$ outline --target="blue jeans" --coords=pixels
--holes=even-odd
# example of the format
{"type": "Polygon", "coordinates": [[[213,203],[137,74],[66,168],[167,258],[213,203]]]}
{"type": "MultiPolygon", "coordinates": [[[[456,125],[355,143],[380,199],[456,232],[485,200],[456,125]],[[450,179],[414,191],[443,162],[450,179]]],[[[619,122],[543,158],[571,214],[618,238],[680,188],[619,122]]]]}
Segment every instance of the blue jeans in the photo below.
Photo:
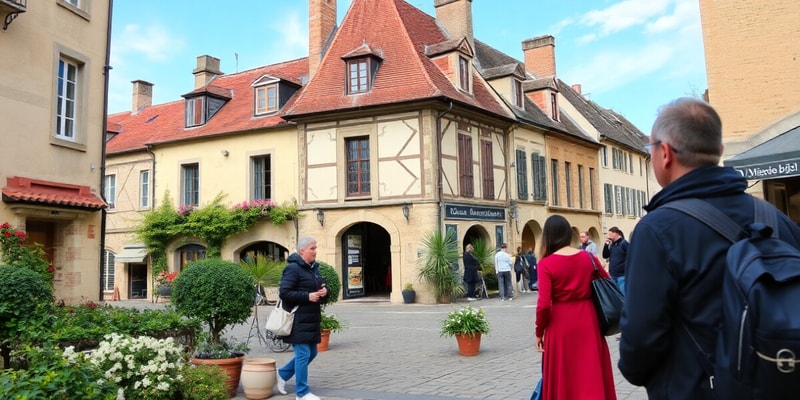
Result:
{"type": "Polygon", "coordinates": [[[281,378],[287,381],[293,376],[295,376],[296,385],[295,390],[297,396],[301,397],[310,392],[310,388],[308,384],[308,367],[317,354],[317,344],[293,344],[294,358],[277,371],[281,378]]]}
{"type": "Polygon", "coordinates": [[[617,285],[621,292],[625,295],[625,278],[624,276],[620,276],[618,277],[612,277],[612,279],[616,285],[617,285]]]}
{"type": "Polygon", "coordinates": [[[513,298],[514,294],[513,285],[511,279],[511,272],[509,271],[497,272],[499,292],[501,299],[509,298],[513,298]]]}

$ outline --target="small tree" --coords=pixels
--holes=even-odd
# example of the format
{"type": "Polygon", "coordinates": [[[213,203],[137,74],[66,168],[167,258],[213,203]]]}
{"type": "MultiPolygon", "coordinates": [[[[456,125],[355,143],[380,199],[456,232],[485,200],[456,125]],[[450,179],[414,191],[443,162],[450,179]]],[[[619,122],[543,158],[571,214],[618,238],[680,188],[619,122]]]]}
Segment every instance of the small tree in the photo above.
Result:
{"type": "Polygon", "coordinates": [[[418,275],[420,280],[433,285],[435,296],[440,300],[445,297],[456,297],[462,295],[465,289],[461,283],[461,278],[458,272],[451,267],[458,259],[458,245],[454,232],[449,230],[444,234],[437,230],[426,235],[421,242],[424,251],[418,261],[422,264],[418,275]]]}

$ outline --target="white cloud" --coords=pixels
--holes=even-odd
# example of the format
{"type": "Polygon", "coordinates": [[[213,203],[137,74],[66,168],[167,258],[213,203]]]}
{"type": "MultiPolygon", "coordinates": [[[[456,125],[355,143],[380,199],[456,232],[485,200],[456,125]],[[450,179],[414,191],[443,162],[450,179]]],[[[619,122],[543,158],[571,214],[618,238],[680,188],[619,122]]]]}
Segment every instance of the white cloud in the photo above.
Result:
{"type": "Polygon", "coordinates": [[[625,0],[601,10],[593,10],[586,13],[579,19],[580,23],[589,27],[600,26],[600,35],[605,36],[634,26],[646,24],[648,20],[661,14],[666,10],[672,0],[625,0]]]}
{"type": "Polygon", "coordinates": [[[181,37],[175,35],[162,26],[154,25],[144,27],[134,24],[130,24],[125,26],[122,32],[119,36],[114,38],[112,45],[112,54],[120,60],[136,55],[142,55],[150,61],[161,62],[168,60],[186,47],[185,40],[181,37]]]}
{"type": "Polygon", "coordinates": [[[569,82],[581,83],[587,92],[598,94],[604,92],[612,91],[665,67],[674,57],[677,48],[665,45],[662,43],[649,45],[644,48],[632,51],[628,50],[612,50],[599,53],[586,60],[586,62],[576,66],[567,71],[565,75],[569,82]]]}
{"type": "Polygon", "coordinates": [[[681,30],[688,29],[699,29],[700,23],[698,4],[693,0],[679,0],[672,14],[662,16],[655,21],[646,25],[646,31],[649,33],[659,33],[675,29],[681,30]]]}
{"type": "Polygon", "coordinates": [[[272,37],[266,61],[269,64],[276,62],[280,62],[307,56],[308,50],[308,34],[307,21],[296,12],[291,11],[283,15],[280,22],[272,24],[268,27],[273,34],[277,32],[277,37],[272,37]]]}

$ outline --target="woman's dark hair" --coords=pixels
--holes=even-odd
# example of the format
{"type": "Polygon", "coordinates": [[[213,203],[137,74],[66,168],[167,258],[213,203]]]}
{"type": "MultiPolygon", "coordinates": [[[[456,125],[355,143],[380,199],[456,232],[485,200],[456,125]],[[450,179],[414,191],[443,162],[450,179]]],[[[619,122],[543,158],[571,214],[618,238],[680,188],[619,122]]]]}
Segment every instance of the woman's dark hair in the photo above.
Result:
{"type": "Polygon", "coordinates": [[[543,253],[541,259],[552,254],[563,247],[570,246],[572,239],[572,231],[569,222],[562,216],[556,215],[548,217],[545,223],[542,234],[542,249],[543,253]]]}

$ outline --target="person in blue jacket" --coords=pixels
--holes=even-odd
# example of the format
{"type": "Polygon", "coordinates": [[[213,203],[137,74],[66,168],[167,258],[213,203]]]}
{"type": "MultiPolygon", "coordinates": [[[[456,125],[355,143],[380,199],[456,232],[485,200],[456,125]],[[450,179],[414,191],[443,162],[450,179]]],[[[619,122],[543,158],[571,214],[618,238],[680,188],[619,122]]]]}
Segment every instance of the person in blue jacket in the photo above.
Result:
{"type": "Polygon", "coordinates": [[[625,272],[626,261],[629,248],[629,242],[625,239],[622,231],[617,226],[609,228],[602,255],[604,259],[609,259],[609,272],[612,279],[624,295],[626,291],[625,272]]]}
{"type": "MultiPolygon", "coordinates": [[[[620,356],[618,367],[625,378],[634,385],[646,387],[649,399],[713,399],[709,379],[698,357],[698,350],[684,329],[689,328],[702,347],[713,356],[718,326],[721,320],[722,284],[727,252],[730,242],[699,221],[676,210],[660,207],[671,201],[687,198],[697,198],[709,202],[742,226],[754,222],[754,206],[751,196],[745,193],[749,183],[733,169],[718,166],[722,152],[722,129],[720,117],[711,106],[697,98],[682,98],[662,107],[654,124],[648,147],[655,176],[662,188],[644,208],[648,212],[637,224],[631,242],[626,264],[627,294],[621,322],[620,356]]],[[[800,228],[785,215],[777,211],[779,238],[800,249],[800,228]]]]}
{"type": "Polygon", "coordinates": [[[308,381],[308,367],[317,355],[317,345],[321,339],[321,305],[327,301],[328,291],[324,280],[319,271],[319,266],[316,260],[317,244],[315,239],[308,237],[301,237],[297,244],[297,252],[289,256],[281,280],[279,294],[284,310],[291,311],[295,306],[299,306],[295,313],[291,334],[281,339],[286,343],[292,343],[294,350],[294,357],[277,371],[277,389],[282,394],[287,394],[285,387],[286,382],[294,375],[296,383],[295,390],[297,399],[308,400],[319,400],[319,397],[310,392],[308,381]]]}

